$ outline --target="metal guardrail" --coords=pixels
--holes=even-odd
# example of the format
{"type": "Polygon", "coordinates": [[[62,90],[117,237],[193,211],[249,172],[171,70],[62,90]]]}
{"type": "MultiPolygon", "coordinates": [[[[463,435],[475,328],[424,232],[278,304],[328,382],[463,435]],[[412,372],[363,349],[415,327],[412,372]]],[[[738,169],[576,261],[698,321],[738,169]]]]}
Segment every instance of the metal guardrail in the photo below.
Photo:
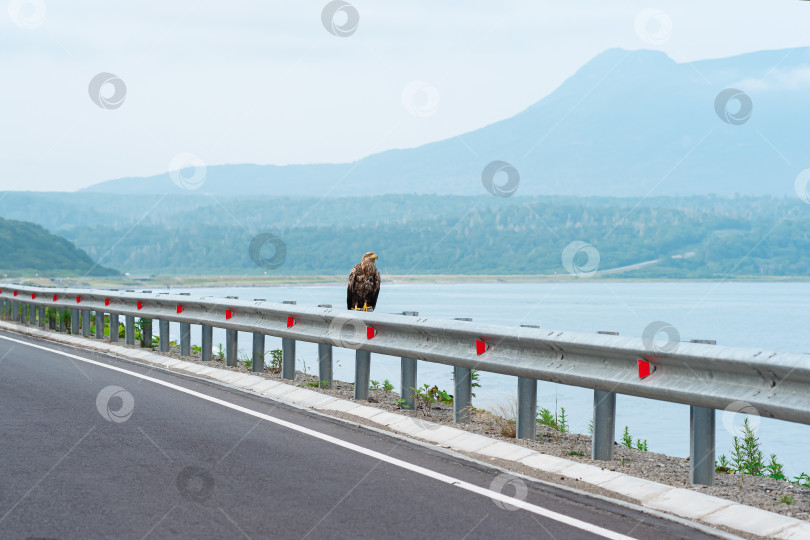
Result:
{"type": "Polygon", "coordinates": [[[44,288],[0,283],[0,297],[5,315],[8,305],[21,323],[20,306],[38,306],[31,310],[42,327],[45,307],[72,310],[71,332],[89,336],[90,311],[111,316],[111,328],[118,328],[118,316],[125,316],[126,342],[134,345],[134,318],[160,320],[161,350],[168,350],[168,321],[181,323],[181,354],[189,355],[190,325],[202,325],[203,361],[211,358],[211,328],[227,329],[227,364],[235,365],[237,331],[254,333],[253,370],[263,369],[264,335],[282,338],[282,377],[292,379],[295,374],[295,341],[319,343],[319,372],[322,381],[331,381],[332,346],[356,350],[355,399],[368,398],[370,353],[402,357],[402,395],[412,408],[414,404],[412,388],[416,386],[416,359],[454,366],[455,386],[454,412],[456,421],[469,421],[472,369],[518,377],[518,437],[535,438],[536,380],[541,380],[594,389],[593,459],[612,460],[615,431],[615,397],[617,393],[691,405],[690,479],[695,483],[714,484],[714,409],[753,408],[759,415],[810,425],[810,355],[679,342],[672,350],[660,351],[642,339],[605,334],[591,334],[526,327],[515,328],[456,320],[432,320],[409,313],[398,315],[348,311],[327,306],[301,307],[292,304],[150,292],[44,288]]]}

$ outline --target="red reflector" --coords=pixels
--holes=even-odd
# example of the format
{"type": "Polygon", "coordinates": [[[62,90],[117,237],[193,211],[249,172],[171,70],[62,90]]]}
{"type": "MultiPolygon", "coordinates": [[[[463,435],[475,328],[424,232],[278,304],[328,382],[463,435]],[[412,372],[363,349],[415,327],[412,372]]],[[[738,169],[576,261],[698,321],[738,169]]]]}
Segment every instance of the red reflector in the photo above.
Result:
{"type": "Polygon", "coordinates": [[[368,326],[366,327],[367,339],[369,339],[369,340],[375,337],[376,335],[376,330],[372,327],[368,326]]]}
{"type": "Polygon", "coordinates": [[[109,306],[110,304],[110,300],[111,299],[107,298],[105,300],[105,306],[109,306]]]}
{"type": "Polygon", "coordinates": [[[293,317],[289,316],[287,317],[287,321],[286,325],[288,329],[289,328],[293,326],[295,321],[293,317]]]}
{"type": "Polygon", "coordinates": [[[138,310],[142,309],[143,307],[143,303],[141,301],[137,301],[136,305],[138,310]]]}
{"type": "Polygon", "coordinates": [[[33,300],[34,298],[35,300],[36,296],[33,292],[31,296],[33,300]]]}
{"type": "Polygon", "coordinates": [[[17,296],[18,292],[19,291],[14,291],[13,294],[15,296],[17,296]]]}
{"type": "Polygon", "coordinates": [[[226,319],[228,319],[232,318],[233,314],[234,313],[230,310],[226,310],[226,319]]]}
{"type": "Polygon", "coordinates": [[[58,295],[54,295],[53,297],[53,301],[56,302],[58,297],[56,296],[58,295]]]}
{"type": "Polygon", "coordinates": [[[477,355],[479,355],[483,354],[487,350],[485,341],[480,340],[476,340],[476,351],[477,355]]]}
{"type": "Polygon", "coordinates": [[[76,297],[76,302],[79,303],[81,302],[81,297],[79,296],[76,297]]]}
{"type": "Polygon", "coordinates": [[[642,379],[650,375],[654,370],[650,363],[642,359],[638,359],[639,378],[642,379]]]}
{"type": "Polygon", "coordinates": [[[177,313],[179,314],[183,312],[183,306],[178,304],[177,307],[177,313]]]}

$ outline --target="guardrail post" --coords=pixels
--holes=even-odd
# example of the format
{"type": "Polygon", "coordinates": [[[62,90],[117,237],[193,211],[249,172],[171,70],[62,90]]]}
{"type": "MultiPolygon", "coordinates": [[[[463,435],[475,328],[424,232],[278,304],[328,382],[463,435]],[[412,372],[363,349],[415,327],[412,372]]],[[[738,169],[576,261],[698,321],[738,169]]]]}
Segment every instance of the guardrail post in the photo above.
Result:
{"type": "Polygon", "coordinates": [[[57,323],[56,327],[58,332],[63,333],[66,331],[66,327],[64,319],[66,314],[66,310],[60,307],[57,311],[59,317],[57,323]]]}
{"type": "Polygon", "coordinates": [[[28,325],[32,325],[36,324],[36,308],[34,304],[27,304],[28,310],[28,325]]]}
{"type": "Polygon", "coordinates": [[[81,319],[82,337],[90,337],[91,319],[91,310],[81,310],[81,319]]]}
{"type": "Polygon", "coordinates": [[[237,366],[238,349],[238,330],[226,329],[226,364],[229,366],[237,366]]]}
{"type": "Polygon", "coordinates": [[[126,315],[125,318],[125,345],[135,345],[135,331],[134,316],[126,315]]]}
{"type": "MultiPolygon", "coordinates": [[[[613,460],[614,455],[616,400],[616,394],[612,392],[600,390],[594,390],[593,411],[593,417],[592,448],[591,456],[592,460],[609,461],[613,460]]],[[[619,332],[603,331],[599,331],[598,334],[613,335],[619,335],[619,332]]]]}
{"type": "Polygon", "coordinates": [[[453,370],[454,374],[454,378],[455,394],[453,403],[454,407],[454,421],[458,423],[468,423],[471,419],[471,395],[472,391],[471,382],[471,369],[454,366],[453,370]]]}
{"type": "MultiPolygon", "coordinates": [[[[179,338],[180,355],[183,357],[191,357],[191,346],[190,331],[191,324],[180,322],[180,340],[179,338]]],[[[190,293],[179,293],[180,296],[190,296],[190,293]]]]}
{"type": "Polygon", "coordinates": [[[207,362],[212,360],[212,332],[213,328],[209,325],[201,325],[201,361],[207,362]]]}
{"type": "Polygon", "coordinates": [[[537,410],[537,380],[530,378],[518,377],[518,409],[516,431],[517,438],[534,440],[536,438],[537,410]]]}
{"type": "Polygon", "coordinates": [[[282,378],[292,380],[295,378],[295,361],[296,341],[290,338],[282,338],[282,378]]]}
{"type": "Polygon", "coordinates": [[[370,351],[356,350],[355,371],[354,399],[359,400],[367,400],[369,394],[370,372],[370,351]]]}
{"type": "Polygon", "coordinates": [[[616,394],[613,392],[598,390],[594,390],[593,413],[592,456],[592,460],[611,461],[614,455],[615,426],[616,394]]]}
{"type": "MultiPolygon", "coordinates": [[[[454,422],[459,423],[468,423],[471,419],[471,400],[472,388],[471,369],[454,366],[453,370],[454,376],[454,422]]],[[[455,318],[455,320],[471,322],[473,318],[455,318]]]]}
{"type": "MultiPolygon", "coordinates": [[[[332,345],[325,343],[319,343],[318,346],[319,370],[319,386],[322,388],[332,388],[333,370],[333,364],[332,345]]],[[[332,304],[319,304],[318,307],[325,308],[332,308],[332,304]]]]}
{"type": "Polygon", "coordinates": [[[142,325],[142,338],[143,346],[147,348],[152,348],[153,344],[153,320],[151,319],[141,318],[142,325]]]}
{"type": "Polygon", "coordinates": [[[98,339],[104,339],[105,321],[105,315],[103,311],[96,311],[96,328],[95,337],[98,339]]]}
{"type": "Polygon", "coordinates": [[[11,320],[15,322],[19,321],[19,303],[16,301],[12,301],[11,306],[12,304],[11,315],[11,320]]]}
{"type": "Polygon", "coordinates": [[[263,372],[265,367],[264,362],[265,340],[265,335],[254,331],[253,336],[252,370],[254,372],[263,372]]]}
{"type": "Polygon", "coordinates": [[[169,320],[163,319],[159,319],[159,350],[162,352],[169,352],[170,348],[170,327],[169,320]]]}
{"type": "MultiPolygon", "coordinates": [[[[690,483],[713,486],[715,482],[715,410],[710,408],[690,406],[690,483]]],[[[693,340],[690,342],[717,345],[715,340],[693,340]]]]}
{"type": "MultiPolygon", "coordinates": [[[[282,338],[282,379],[295,380],[295,371],[296,361],[295,357],[296,351],[296,344],[294,339],[290,338],[282,338]]],[[[285,304],[295,305],[297,301],[282,301],[285,304]]]]}
{"type": "MultiPolygon", "coordinates": [[[[400,395],[403,400],[401,407],[410,410],[415,410],[416,404],[414,389],[417,385],[417,360],[413,358],[401,357],[401,386],[400,395]]],[[[406,311],[401,314],[408,316],[418,316],[418,312],[414,311],[406,311]]]]}
{"type": "Polygon", "coordinates": [[[320,343],[318,345],[319,367],[319,386],[322,388],[332,388],[333,370],[333,356],[332,345],[328,344],[320,343]]]}
{"type": "Polygon", "coordinates": [[[80,310],[76,309],[71,309],[71,335],[80,335],[80,310]]]}
{"type": "Polygon", "coordinates": [[[186,357],[191,356],[190,331],[191,323],[180,323],[180,355],[186,357]]]}
{"type": "Polygon", "coordinates": [[[110,313],[109,318],[110,322],[109,325],[110,330],[109,334],[109,338],[111,342],[118,342],[120,338],[119,337],[120,328],[119,319],[119,315],[115,313],[110,313]]]}
{"type": "Polygon", "coordinates": [[[46,308],[45,306],[39,306],[38,309],[38,326],[42,328],[44,328],[45,324],[45,320],[46,308]]]}

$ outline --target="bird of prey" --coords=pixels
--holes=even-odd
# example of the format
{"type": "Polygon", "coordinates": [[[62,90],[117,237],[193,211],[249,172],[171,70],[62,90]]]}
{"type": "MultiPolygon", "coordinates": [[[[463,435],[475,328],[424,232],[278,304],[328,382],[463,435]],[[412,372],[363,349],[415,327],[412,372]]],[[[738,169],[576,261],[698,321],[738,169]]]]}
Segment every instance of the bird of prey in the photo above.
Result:
{"type": "Polygon", "coordinates": [[[380,287],[380,272],[376,267],[375,262],[378,257],[376,253],[372,252],[368,252],[363,255],[361,262],[354,266],[348,278],[347,297],[347,308],[351,310],[374,311],[379,293],[380,287]]]}

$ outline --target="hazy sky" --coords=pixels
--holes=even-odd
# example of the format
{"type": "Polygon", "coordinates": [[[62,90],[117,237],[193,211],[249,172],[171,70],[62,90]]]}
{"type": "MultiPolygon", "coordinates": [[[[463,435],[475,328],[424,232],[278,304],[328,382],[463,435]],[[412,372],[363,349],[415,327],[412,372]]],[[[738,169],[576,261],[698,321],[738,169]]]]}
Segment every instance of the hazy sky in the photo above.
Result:
{"type": "Polygon", "coordinates": [[[267,164],[351,161],[384,149],[413,146],[459,134],[515,114],[545,96],[592,57],[610,47],[659,49],[682,62],[760,50],[810,46],[810,2],[786,0],[688,2],[506,1],[352,1],[349,6],[318,0],[204,2],[197,0],[118,2],[12,0],[0,17],[0,103],[3,127],[0,137],[0,190],[72,190],[112,178],[158,174],[191,153],[207,165],[244,162],[267,164]]]}

